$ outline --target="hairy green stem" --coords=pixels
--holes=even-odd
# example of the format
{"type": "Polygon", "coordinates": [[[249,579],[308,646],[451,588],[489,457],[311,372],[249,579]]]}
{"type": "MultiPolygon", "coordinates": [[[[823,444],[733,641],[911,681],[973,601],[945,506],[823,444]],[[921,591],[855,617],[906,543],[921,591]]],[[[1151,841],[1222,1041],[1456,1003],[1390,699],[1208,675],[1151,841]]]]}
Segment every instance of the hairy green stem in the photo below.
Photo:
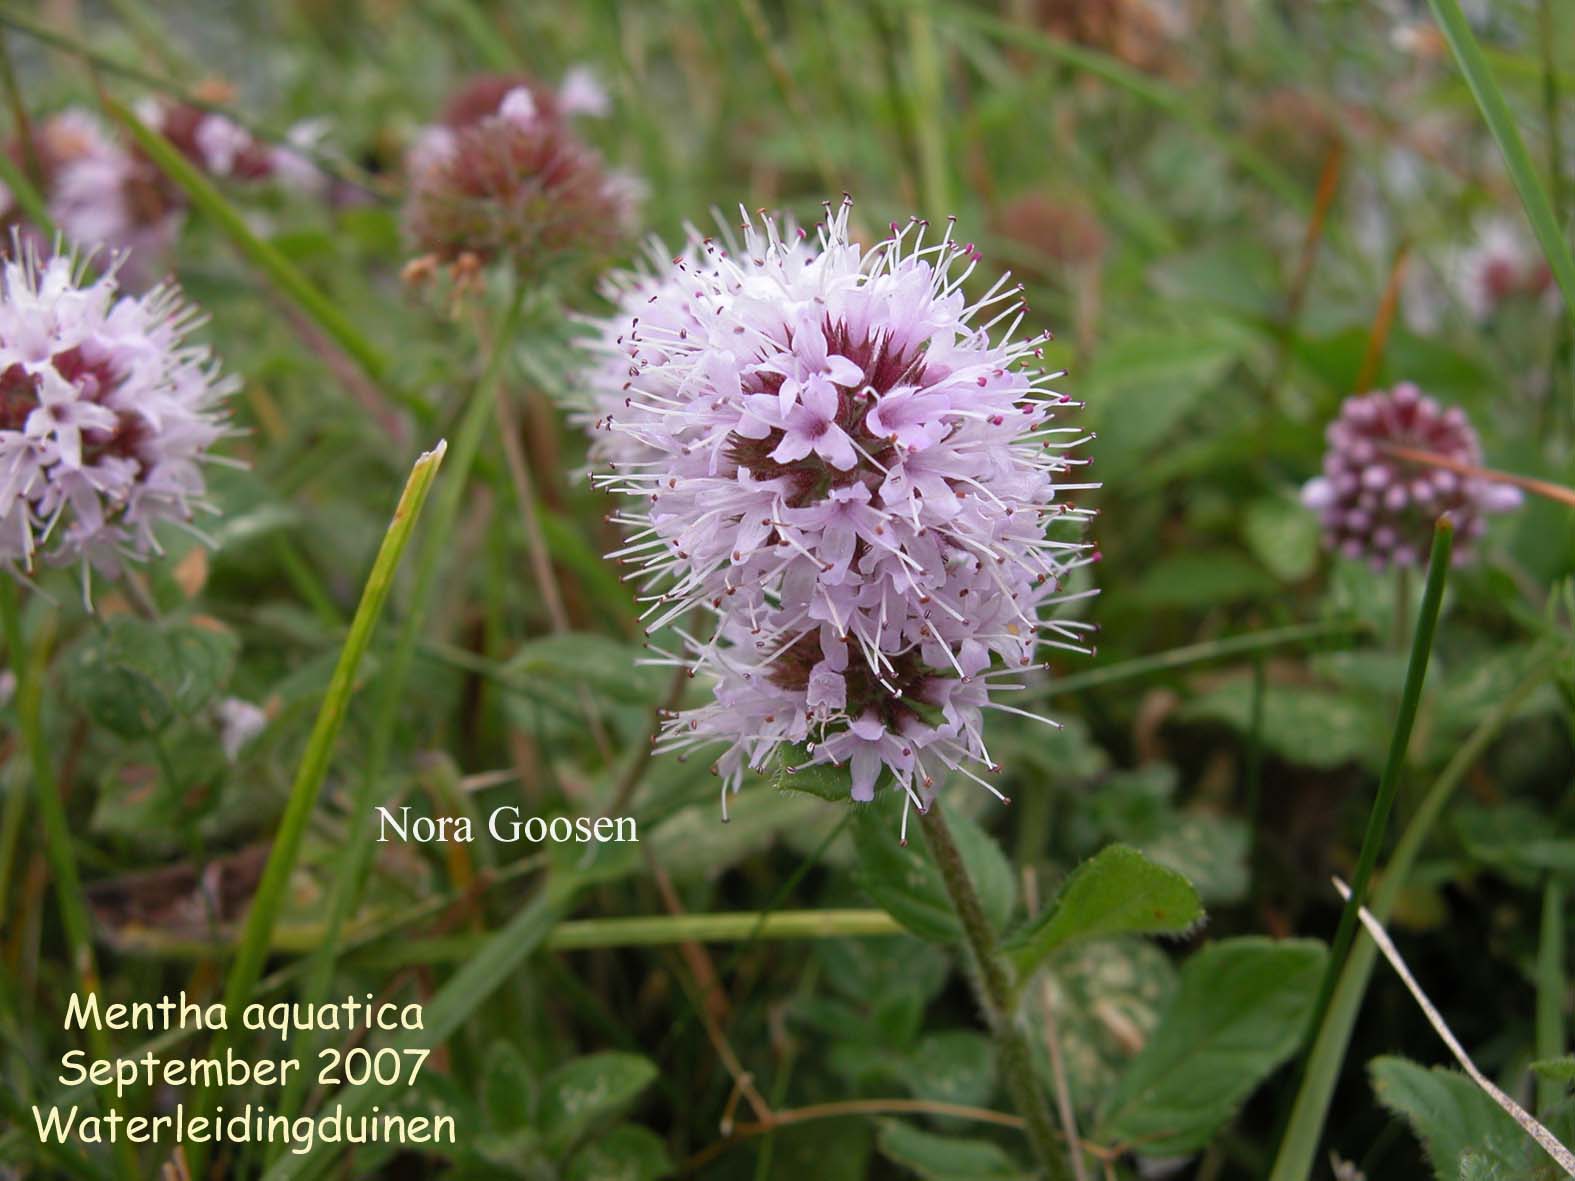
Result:
{"type": "Polygon", "coordinates": [[[990,924],[937,800],[922,815],[922,825],[939,871],[960,920],[975,968],[980,998],[997,1045],[1002,1076],[1016,1108],[1024,1120],[1027,1138],[1047,1177],[1054,1181],[1070,1181],[1069,1163],[1053,1129],[1049,1106],[1035,1075],[1027,1040],[1017,1017],[1017,995],[1006,966],[996,952],[997,937],[990,924]]]}

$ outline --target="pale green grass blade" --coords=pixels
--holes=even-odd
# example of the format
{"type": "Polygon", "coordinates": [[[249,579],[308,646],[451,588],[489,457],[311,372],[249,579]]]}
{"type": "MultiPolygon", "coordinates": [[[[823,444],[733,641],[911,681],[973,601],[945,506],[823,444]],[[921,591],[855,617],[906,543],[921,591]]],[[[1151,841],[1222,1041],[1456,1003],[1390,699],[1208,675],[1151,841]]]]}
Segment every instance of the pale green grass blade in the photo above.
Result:
{"type": "MultiPolygon", "coordinates": [[[[1304,1181],[1312,1174],[1330,1102],[1378,950],[1365,933],[1355,940],[1309,1054],[1300,1086],[1268,1181],[1304,1181]]],[[[1529,697],[1547,681],[1555,663],[1546,648],[1534,660],[1525,678],[1477,727],[1440,774],[1407,825],[1367,907],[1381,922],[1387,919],[1426,840],[1456,787],[1529,697]]]]}
{"type": "Polygon", "coordinates": [[[434,450],[423,454],[414,465],[366,584],[296,776],[270,855],[248,913],[238,954],[227,981],[224,1000],[232,1013],[245,1004],[260,975],[269,939],[312,812],[326,774],[336,740],[345,719],[358,670],[387,599],[400,560],[443,459],[447,444],[441,443],[434,450]]]}
{"type": "Polygon", "coordinates": [[[106,94],[100,98],[106,112],[125,128],[159,170],[185,192],[194,207],[220,227],[239,251],[336,344],[388,396],[428,422],[432,416],[430,407],[420,398],[391,381],[389,361],[321,290],[274,246],[255,234],[232,203],[178,150],[164,136],[143,124],[131,111],[106,94]]]}
{"type": "Polygon", "coordinates": [[[1503,157],[1508,173],[1522,201],[1528,219],[1564,297],[1567,313],[1575,319],[1575,264],[1547,192],[1539,180],[1507,104],[1457,0],[1430,0],[1432,10],[1503,157]]]}
{"type": "MultiPolygon", "coordinates": [[[[356,784],[350,808],[352,836],[329,889],[326,922],[300,995],[304,1003],[324,1002],[337,959],[339,940],[358,902],[373,855],[374,837],[373,811],[380,789],[386,794],[385,773],[398,722],[399,710],[445,554],[449,551],[474,462],[490,422],[505,360],[511,349],[524,295],[523,287],[515,293],[493,332],[494,348],[458,428],[448,479],[437,495],[415,559],[415,583],[390,663],[380,676],[372,730],[366,747],[364,768],[356,784]]],[[[280,1114],[294,1116],[306,1081],[298,1077],[296,1085],[286,1088],[278,1106],[280,1114]]],[[[301,1060],[311,1060],[318,1040],[313,1032],[302,1032],[297,1050],[301,1060]]]]}
{"type": "Polygon", "coordinates": [[[1278,647],[1302,644],[1322,644],[1332,648],[1349,646],[1369,633],[1368,625],[1353,621],[1293,625],[1186,645],[1150,656],[1141,657],[1054,679],[1042,686],[1037,686],[1018,701],[1046,699],[1208,662],[1258,653],[1278,647]]]}
{"type": "MultiPolygon", "coordinates": [[[[264,869],[246,917],[237,954],[226,981],[224,1000],[234,1028],[259,979],[279,912],[349,706],[359,668],[389,594],[397,568],[447,449],[442,442],[432,451],[423,454],[414,465],[368,577],[296,775],[264,869]]],[[[203,1093],[193,1107],[205,1114],[210,1095],[203,1093]]],[[[194,1154],[193,1174],[201,1175],[201,1162],[194,1154]]],[[[222,1032],[214,1040],[220,1049],[227,1039],[222,1032]]]]}

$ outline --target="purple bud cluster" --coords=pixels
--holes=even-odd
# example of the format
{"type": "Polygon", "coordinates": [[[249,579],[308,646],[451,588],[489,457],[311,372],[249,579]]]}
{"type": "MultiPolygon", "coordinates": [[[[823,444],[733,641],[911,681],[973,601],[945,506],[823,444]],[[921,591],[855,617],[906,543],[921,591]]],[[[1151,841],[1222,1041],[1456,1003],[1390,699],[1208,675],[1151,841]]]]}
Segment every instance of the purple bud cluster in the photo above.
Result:
{"type": "Polygon", "coordinates": [[[1464,561],[1485,528],[1485,516],[1518,506],[1522,494],[1512,486],[1400,456],[1393,448],[1427,453],[1460,466],[1481,467],[1481,449],[1474,429],[1460,408],[1444,408],[1409,382],[1395,388],[1346,399],[1337,418],[1329,425],[1322,475],[1308,482],[1302,491],[1303,504],[1320,514],[1326,547],[1349,558],[1366,558],[1375,568],[1420,565],[1425,559],[1436,518],[1449,513],[1456,530],[1456,561],[1464,561]]]}

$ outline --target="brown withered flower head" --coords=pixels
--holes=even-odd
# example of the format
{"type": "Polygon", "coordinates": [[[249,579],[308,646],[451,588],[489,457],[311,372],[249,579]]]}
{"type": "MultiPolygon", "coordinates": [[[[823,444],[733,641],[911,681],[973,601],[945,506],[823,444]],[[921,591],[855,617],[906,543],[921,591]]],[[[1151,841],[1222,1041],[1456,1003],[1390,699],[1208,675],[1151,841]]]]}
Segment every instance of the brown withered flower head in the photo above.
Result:
{"type": "Polygon", "coordinates": [[[440,122],[424,129],[406,154],[408,193],[404,213],[405,232],[417,251],[441,263],[470,265],[507,257],[525,274],[569,262],[594,261],[610,253],[631,231],[639,198],[639,183],[610,169],[569,125],[559,96],[523,77],[485,76],[470,83],[451,99],[440,122]]]}
{"type": "Polygon", "coordinates": [[[995,220],[994,231],[1019,247],[1027,257],[1018,261],[1014,268],[1021,276],[1040,277],[1062,270],[1095,266],[1103,257],[1108,243],[1105,230],[1091,209],[1081,201],[1034,190],[1014,197],[1002,206],[995,220]]]}
{"type": "Polygon", "coordinates": [[[1055,37],[1107,53],[1140,70],[1158,74],[1170,74],[1178,68],[1175,17],[1166,6],[1153,0],[1037,0],[1036,10],[1040,26],[1055,37]]]}

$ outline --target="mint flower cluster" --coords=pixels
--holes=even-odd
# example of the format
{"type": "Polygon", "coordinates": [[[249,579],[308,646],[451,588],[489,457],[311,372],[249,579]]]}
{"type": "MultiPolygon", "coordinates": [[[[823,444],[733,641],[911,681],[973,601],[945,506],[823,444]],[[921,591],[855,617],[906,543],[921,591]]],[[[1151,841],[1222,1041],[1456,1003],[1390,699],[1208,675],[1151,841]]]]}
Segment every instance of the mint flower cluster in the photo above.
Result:
{"type": "Polygon", "coordinates": [[[39,557],[54,565],[80,560],[113,574],[123,558],[144,558],[160,549],[155,528],[168,521],[187,528],[205,493],[202,466],[210,446],[226,432],[220,406],[234,382],[220,377],[206,350],[184,340],[201,319],[169,285],[137,297],[121,292],[113,271],[87,283],[72,258],[58,255],[40,264],[31,248],[21,246],[0,272],[0,561],[14,570],[32,568],[39,557]]]}
{"type": "Polygon", "coordinates": [[[628,498],[617,519],[630,533],[620,557],[633,564],[646,591],[648,631],[673,627],[685,645],[669,657],[711,680],[715,700],[669,719],[658,747],[678,751],[718,743],[724,813],[747,768],[764,771],[783,753],[789,770],[809,764],[847,766],[854,800],[870,801],[883,776],[921,810],[942,772],[955,769],[996,792],[973,768],[999,770],[984,741],[984,711],[1024,712],[994,699],[1053,647],[1088,653],[1085,621],[1044,618],[1047,607],[1096,593],[1067,590],[1068,575],[1098,557],[1081,535],[1089,514],[1072,496],[1096,485],[1072,481],[1085,432],[1056,420],[1071,404],[1034,365],[1046,335],[1013,340],[1027,310],[1018,288],[1001,279],[976,299],[963,291],[978,262],[973,248],[914,219],[868,250],[851,239],[848,202],[828,214],[815,242],[772,221],[746,222],[737,254],[700,238],[664,271],[624,282],[620,310],[603,325],[597,363],[588,377],[599,411],[597,452],[612,468],[597,481],[628,498]]]}

